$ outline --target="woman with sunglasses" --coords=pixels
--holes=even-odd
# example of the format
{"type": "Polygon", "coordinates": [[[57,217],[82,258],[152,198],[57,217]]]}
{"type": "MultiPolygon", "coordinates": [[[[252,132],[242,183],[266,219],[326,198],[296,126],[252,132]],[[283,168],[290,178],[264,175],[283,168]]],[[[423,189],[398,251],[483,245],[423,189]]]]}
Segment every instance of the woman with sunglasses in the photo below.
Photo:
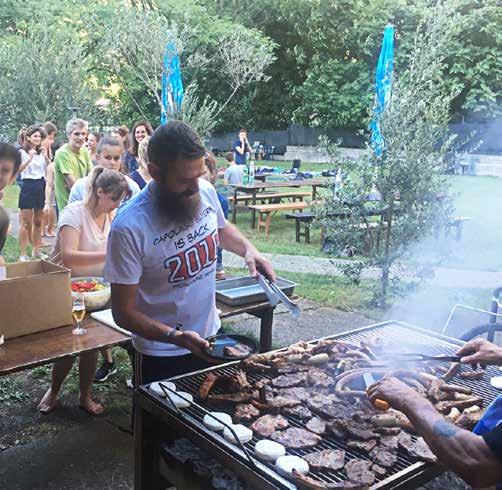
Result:
{"type": "MultiPolygon", "coordinates": [[[[103,276],[103,271],[110,225],[117,208],[123,199],[130,195],[129,187],[125,178],[120,172],[96,166],[91,173],[85,200],[69,204],[60,215],[55,247],[52,256],[55,261],[70,269],[73,277],[103,276]]],[[[97,365],[97,351],[80,355],[79,362],[80,392],[79,407],[93,415],[103,413],[104,407],[92,399],[92,384],[97,365]]],[[[55,408],[60,389],[73,364],[74,357],[57,360],[53,366],[51,386],[42,399],[38,408],[43,413],[48,413],[55,408]]]]}

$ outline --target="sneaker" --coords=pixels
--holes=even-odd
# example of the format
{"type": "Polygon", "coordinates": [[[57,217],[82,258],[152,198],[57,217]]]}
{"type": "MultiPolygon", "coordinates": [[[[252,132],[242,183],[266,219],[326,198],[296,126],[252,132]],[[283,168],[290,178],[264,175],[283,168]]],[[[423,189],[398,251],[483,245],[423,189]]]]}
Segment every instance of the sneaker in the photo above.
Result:
{"type": "Polygon", "coordinates": [[[95,375],[94,380],[96,382],[102,382],[106,381],[109,377],[116,373],[117,373],[117,369],[114,363],[108,363],[107,361],[103,361],[102,365],[100,367],[97,371],[95,375]]]}
{"type": "Polygon", "coordinates": [[[25,262],[30,261],[30,258],[26,255],[20,255],[19,260],[21,262],[25,262]]]}

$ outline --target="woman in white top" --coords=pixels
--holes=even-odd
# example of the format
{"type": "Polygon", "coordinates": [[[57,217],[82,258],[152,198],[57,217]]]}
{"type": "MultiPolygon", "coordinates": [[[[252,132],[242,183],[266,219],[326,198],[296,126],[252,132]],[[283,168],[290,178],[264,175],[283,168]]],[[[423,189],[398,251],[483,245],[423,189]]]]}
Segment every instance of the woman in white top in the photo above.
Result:
{"type": "Polygon", "coordinates": [[[46,136],[46,132],[41,125],[34,125],[27,128],[24,148],[20,149],[21,158],[20,175],[21,177],[19,203],[21,225],[19,233],[20,261],[28,261],[27,248],[29,241],[32,246],[32,257],[37,258],[42,258],[41,245],[42,226],[45,200],[45,182],[46,168],[50,161],[45,148],[41,145],[46,136]]]}
{"type": "MultiPolygon", "coordinates": [[[[113,215],[122,200],[130,194],[126,180],[120,172],[95,166],[89,180],[89,187],[86,200],[69,204],[60,215],[56,243],[53,253],[54,258],[61,257],[61,263],[70,269],[73,277],[88,276],[102,276],[105,261],[108,236],[113,215]]],[[[102,414],[104,407],[92,399],[92,384],[97,364],[97,351],[80,355],[79,365],[80,387],[79,407],[93,415],[102,414]]],[[[55,408],[59,392],[64,381],[73,364],[74,357],[57,360],[53,366],[51,386],[42,399],[38,407],[41,412],[48,413],[55,408]]]]}

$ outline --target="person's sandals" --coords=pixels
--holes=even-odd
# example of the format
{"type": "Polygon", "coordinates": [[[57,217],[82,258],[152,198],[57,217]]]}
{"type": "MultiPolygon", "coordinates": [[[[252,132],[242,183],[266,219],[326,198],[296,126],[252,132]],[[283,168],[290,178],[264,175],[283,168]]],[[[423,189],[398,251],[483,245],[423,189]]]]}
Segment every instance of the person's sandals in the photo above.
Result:
{"type": "Polygon", "coordinates": [[[224,269],[221,269],[216,271],[216,279],[217,281],[222,280],[224,280],[226,276],[225,277],[225,273],[224,269]]]}

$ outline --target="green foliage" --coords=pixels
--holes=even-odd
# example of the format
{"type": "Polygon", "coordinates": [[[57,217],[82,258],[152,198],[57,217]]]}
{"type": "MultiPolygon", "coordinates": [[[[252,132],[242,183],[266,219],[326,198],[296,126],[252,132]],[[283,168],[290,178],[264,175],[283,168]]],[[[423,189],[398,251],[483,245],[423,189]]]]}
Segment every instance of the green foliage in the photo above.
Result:
{"type": "Polygon", "coordinates": [[[21,383],[14,377],[6,377],[0,378],[0,403],[4,403],[9,404],[19,402],[27,398],[28,398],[28,394],[21,390],[21,383]]]}
{"type": "MultiPolygon", "coordinates": [[[[450,104],[455,96],[443,79],[447,53],[446,48],[460,33],[456,0],[450,0],[431,10],[416,30],[407,70],[395,76],[391,92],[380,120],[380,130],[385,143],[385,151],[378,157],[370,148],[358,159],[344,162],[342,169],[352,176],[338,193],[339,200],[329,200],[320,213],[321,221],[328,229],[328,235],[336,250],[356,249],[356,253],[366,253],[369,257],[366,264],[381,269],[380,287],[376,292],[377,303],[385,303],[390,287],[395,292],[401,289],[395,279],[403,274],[391,274],[399,262],[412,256],[417,244],[437,230],[441,230],[450,219],[451,208],[445,174],[445,156],[453,141],[447,134],[450,104]],[[368,202],[369,194],[380,194],[380,200],[368,202]],[[348,216],[343,218],[333,214],[341,210],[348,216]],[[378,211],[380,218],[373,218],[370,211],[378,211]]],[[[328,150],[337,159],[336,147],[327,144],[328,150]]]]}

